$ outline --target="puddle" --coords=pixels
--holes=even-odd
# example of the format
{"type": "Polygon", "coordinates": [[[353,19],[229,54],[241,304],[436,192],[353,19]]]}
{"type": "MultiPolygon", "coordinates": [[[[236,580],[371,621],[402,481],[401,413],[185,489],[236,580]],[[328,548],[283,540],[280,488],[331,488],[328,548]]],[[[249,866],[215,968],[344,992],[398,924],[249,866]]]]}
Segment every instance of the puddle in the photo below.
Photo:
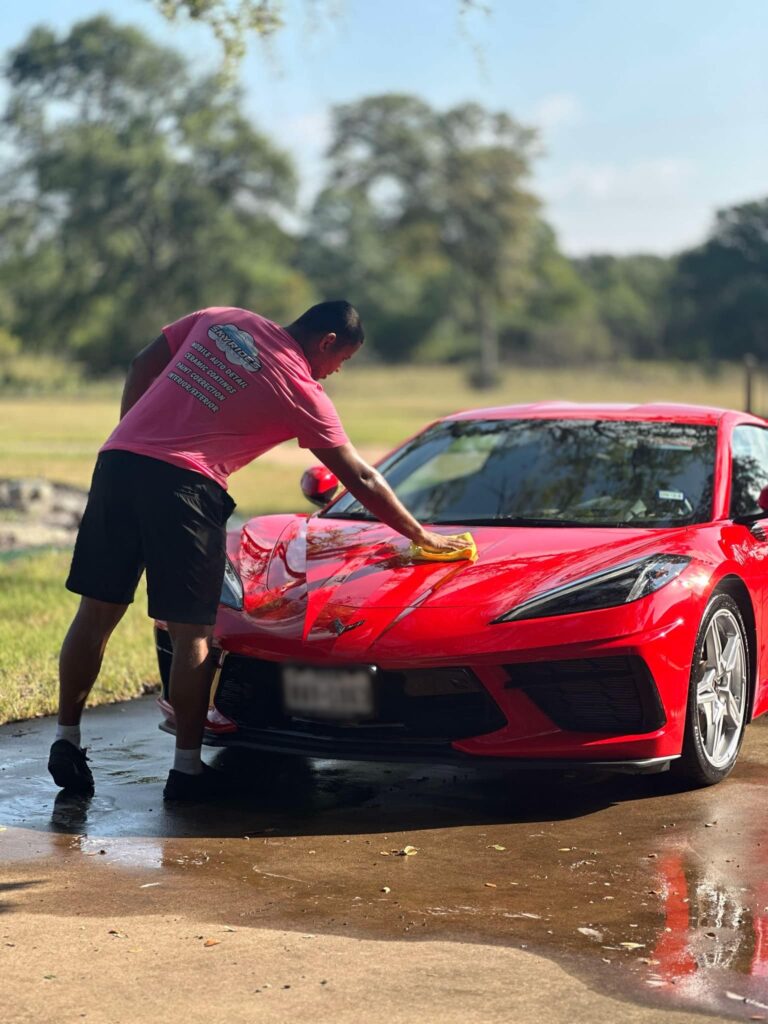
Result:
{"type": "Polygon", "coordinates": [[[39,749],[45,731],[19,737],[0,729],[3,754],[0,787],[0,902],[7,913],[17,907],[40,913],[109,915],[172,914],[191,902],[212,921],[387,939],[444,939],[524,947],[556,961],[601,992],[640,1003],[702,1011],[743,1020],[768,1019],[768,733],[763,724],[750,729],[743,762],[726,784],[697,792],[675,793],[663,778],[514,775],[506,772],[237,757],[218,759],[218,766],[236,772],[233,799],[213,808],[164,807],[160,796],[170,750],[168,737],[152,735],[156,717],[150,702],[136,702],[122,713],[110,708],[98,713],[100,741],[92,749],[98,792],[91,801],[52,795],[39,749]],[[113,723],[128,751],[115,744],[113,723]]]}

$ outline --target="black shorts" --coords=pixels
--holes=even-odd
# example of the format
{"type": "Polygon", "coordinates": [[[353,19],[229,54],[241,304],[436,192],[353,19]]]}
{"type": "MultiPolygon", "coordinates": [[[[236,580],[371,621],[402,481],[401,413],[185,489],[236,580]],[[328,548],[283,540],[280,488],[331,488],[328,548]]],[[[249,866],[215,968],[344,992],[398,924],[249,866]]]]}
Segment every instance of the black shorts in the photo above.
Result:
{"type": "Polygon", "coordinates": [[[67,589],[84,596],[115,604],[131,604],[142,573],[146,568],[149,616],[171,622],[213,625],[221,593],[226,555],[226,521],[236,505],[224,489],[206,476],[156,459],[118,449],[99,454],[93,476],[89,497],[75,545],[67,589]]]}

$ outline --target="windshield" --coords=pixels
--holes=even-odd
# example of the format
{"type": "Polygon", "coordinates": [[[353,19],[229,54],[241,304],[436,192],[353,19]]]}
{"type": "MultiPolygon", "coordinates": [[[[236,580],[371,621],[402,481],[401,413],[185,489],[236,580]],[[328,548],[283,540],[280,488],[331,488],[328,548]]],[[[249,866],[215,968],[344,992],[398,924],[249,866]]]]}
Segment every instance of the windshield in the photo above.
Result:
{"type": "MultiPolygon", "coordinates": [[[[378,467],[401,501],[418,520],[432,524],[551,525],[665,527],[701,522],[711,518],[716,435],[714,426],[605,420],[458,420],[436,424],[395,452],[378,467]]],[[[359,501],[346,493],[322,514],[334,518],[372,518],[359,501]]]]}

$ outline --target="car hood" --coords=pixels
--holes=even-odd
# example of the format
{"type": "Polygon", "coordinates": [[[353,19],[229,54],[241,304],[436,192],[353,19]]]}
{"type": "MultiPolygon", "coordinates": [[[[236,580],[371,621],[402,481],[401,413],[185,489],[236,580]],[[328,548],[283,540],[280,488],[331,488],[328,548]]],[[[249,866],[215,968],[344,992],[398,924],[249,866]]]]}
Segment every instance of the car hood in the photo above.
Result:
{"type": "Polygon", "coordinates": [[[415,561],[409,541],[383,525],[313,517],[289,520],[276,539],[261,532],[258,518],[243,528],[239,565],[245,591],[245,615],[259,634],[307,640],[337,639],[354,629],[370,643],[377,636],[390,631],[413,610],[428,610],[445,615],[445,622],[455,631],[460,612],[471,609],[473,618],[487,622],[532,596],[644,554],[681,550],[682,530],[645,530],[557,527],[480,527],[472,530],[478,550],[478,560],[449,563],[415,561]]]}

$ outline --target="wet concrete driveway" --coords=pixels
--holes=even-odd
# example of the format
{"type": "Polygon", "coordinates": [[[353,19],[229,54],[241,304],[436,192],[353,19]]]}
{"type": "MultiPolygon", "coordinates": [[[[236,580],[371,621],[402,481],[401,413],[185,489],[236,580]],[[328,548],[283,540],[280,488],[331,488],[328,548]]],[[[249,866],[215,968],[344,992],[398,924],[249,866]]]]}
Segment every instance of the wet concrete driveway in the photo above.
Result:
{"type": "Polygon", "coordinates": [[[707,790],[676,793],[666,777],[574,776],[292,760],[219,753],[208,760],[233,774],[232,799],[214,808],[165,808],[160,797],[173,741],[158,731],[154,702],[148,699],[91,711],[84,726],[97,782],[97,795],[89,802],[57,795],[44,769],[53,726],[49,719],[0,728],[0,932],[16,912],[120,920],[176,913],[191,902],[207,921],[222,925],[380,940],[440,940],[526,949],[547,957],[596,993],[663,1010],[679,1009],[744,1020],[768,1020],[768,723],[750,726],[739,766],[728,782],[707,790]]]}

